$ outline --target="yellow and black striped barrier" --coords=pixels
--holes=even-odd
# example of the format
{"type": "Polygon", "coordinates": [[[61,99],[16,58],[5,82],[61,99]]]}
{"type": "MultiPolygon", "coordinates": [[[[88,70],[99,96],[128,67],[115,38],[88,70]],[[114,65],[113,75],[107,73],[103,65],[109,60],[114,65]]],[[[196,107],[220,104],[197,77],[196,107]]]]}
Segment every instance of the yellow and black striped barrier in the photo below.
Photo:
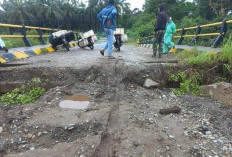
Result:
{"type": "MultiPolygon", "coordinates": [[[[54,48],[51,46],[50,46],[43,48],[39,48],[32,50],[21,51],[17,51],[12,53],[5,53],[1,55],[0,56],[0,64],[5,63],[12,61],[19,60],[19,59],[23,59],[33,56],[49,53],[55,52],[54,48]]],[[[74,47],[78,45],[78,42],[73,42],[75,43],[71,43],[70,42],[69,47],[74,47]]],[[[58,50],[62,50],[62,46],[57,46],[56,49],[58,50]]]]}
{"type": "MultiPolygon", "coordinates": [[[[32,50],[21,51],[17,51],[12,53],[5,53],[1,55],[0,56],[0,64],[5,63],[12,61],[17,60],[28,58],[28,57],[33,56],[49,53],[55,52],[56,51],[52,48],[54,47],[49,46],[45,48],[39,48],[32,50]]],[[[75,43],[71,43],[70,42],[69,47],[74,47],[78,45],[78,42],[73,42],[75,43]]],[[[62,46],[56,46],[57,50],[62,50],[62,46]]]]}

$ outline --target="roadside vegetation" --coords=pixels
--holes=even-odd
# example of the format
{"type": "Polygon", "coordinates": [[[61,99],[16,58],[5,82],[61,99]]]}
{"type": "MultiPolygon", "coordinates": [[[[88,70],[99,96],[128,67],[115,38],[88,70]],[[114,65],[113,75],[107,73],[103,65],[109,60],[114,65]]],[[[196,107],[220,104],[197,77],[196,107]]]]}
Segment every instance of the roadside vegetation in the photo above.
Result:
{"type": "Polygon", "coordinates": [[[181,64],[188,67],[188,69],[178,73],[170,75],[169,80],[171,81],[178,82],[181,86],[174,91],[177,94],[182,94],[191,93],[195,95],[199,95],[199,87],[204,84],[207,84],[219,82],[223,81],[230,82],[232,81],[232,43],[230,39],[228,39],[225,43],[222,48],[222,52],[221,53],[211,52],[200,52],[195,49],[191,51],[187,50],[181,51],[175,54],[175,56],[181,60],[181,64]]]}
{"type": "Polygon", "coordinates": [[[26,104],[35,102],[39,97],[45,94],[45,90],[44,88],[39,86],[39,85],[41,82],[40,78],[34,78],[28,83],[18,88],[16,88],[10,92],[5,94],[1,96],[0,101],[2,104],[3,102],[3,107],[6,107],[10,105],[19,104],[26,104]]]}

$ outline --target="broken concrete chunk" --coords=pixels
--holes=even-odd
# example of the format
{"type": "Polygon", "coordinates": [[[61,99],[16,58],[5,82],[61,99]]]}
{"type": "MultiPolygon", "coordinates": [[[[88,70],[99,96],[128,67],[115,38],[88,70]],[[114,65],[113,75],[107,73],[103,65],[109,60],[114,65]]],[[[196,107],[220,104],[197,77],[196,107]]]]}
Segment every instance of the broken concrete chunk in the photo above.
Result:
{"type": "Polygon", "coordinates": [[[174,113],[180,113],[181,109],[179,107],[175,106],[170,108],[164,109],[160,109],[159,113],[164,115],[174,113]]]}
{"type": "Polygon", "coordinates": [[[145,84],[144,82],[144,87],[149,88],[156,87],[160,86],[158,85],[160,84],[150,79],[146,79],[145,84]]]}
{"type": "Polygon", "coordinates": [[[219,100],[224,103],[232,106],[232,84],[224,82],[219,82],[221,83],[214,83],[216,84],[202,86],[200,87],[200,91],[203,95],[207,95],[215,99],[219,100]]]}

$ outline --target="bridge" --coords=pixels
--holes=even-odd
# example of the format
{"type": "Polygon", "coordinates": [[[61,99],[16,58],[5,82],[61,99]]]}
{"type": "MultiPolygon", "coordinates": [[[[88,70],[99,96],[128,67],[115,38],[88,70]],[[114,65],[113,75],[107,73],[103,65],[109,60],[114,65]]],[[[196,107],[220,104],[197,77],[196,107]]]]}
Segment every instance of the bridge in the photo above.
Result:
{"type": "MultiPolygon", "coordinates": [[[[227,30],[227,25],[232,23],[232,20],[229,20],[225,19],[221,22],[213,23],[211,24],[201,25],[185,28],[177,29],[177,34],[179,31],[180,35],[176,35],[175,34],[174,39],[178,39],[176,44],[176,48],[179,49],[188,49],[190,50],[194,48],[200,51],[221,52],[221,48],[217,48],[222,42],[224,37],[225,37],[227,30]],[[211,47],[198,46],[194,46],[199,38],[202,37],[208,37],[211,36],[217,36],[211,45],[211,47]],[[219,33],[211,33],[203,34],[201,33],[203,29],[204,28],[213,27],[217,27],[220,26],[219,31],[219,33]],[[188,45],[181,45],[185,38],[192,38],[192,39],[188,45]],[[193,29],[197,30],[195,35],[189,34],[185,34],[190,30],[195,30],[193,29]]],[[[51,46],[47,45],[45,45],[46,43],[44,38],[48,38],[48,35],[43,35],[43,31],[49,31],[49,33],[56,31],[58,29],[44,28],[20,25],[0,24],[0,27],[16,28],[20,29],[21,35],[1,35],[2,38],[22,38],[24,42],[27,47],[15,48],[10,49],[10,53],[6,53],[0,52],[0,63],[4,63],[18,59],[26,58],[30,56],[33,56],[41,54],[41,53],[54,52],[54,50],[51,46]],[[29,39],[30,38],[38,38],[40,41],[42,45],[40,46],[32,46],[32,44],[29,39]],[[37,31],[39,35],[27,35],[27,31],[25,31],[29,29],[33,29],[37,31]]],[[[137,42],[140,47],[145,47],[152,48],[153,46],[153,36],[149,36],[149,37],[142,38],[137,42]]],[[[77,42],[74,42],[70,44],[70,48],[71,47],[77,46],[77,42]]],[[[58,51],[62,49],[62,47],[58,47],[58,51]]]]}
{"type": "MultiPolygon", "coordinates": [[[[206,97],[198,96],[187,93],[183,95],[175,95],[174,90],[178,85],[169,80],[171,74],[182,72],[197,71],[196,67],[190,69],[184,65],[178,64],[179,60],[171,55],[164,55],[160,58],[152,58],[151,39],[140,40],[139,45],[123,45],[120,52],[113,50],[114,59],[109,59],[98,52],[106,40],[101,38],[94,46],[95,50],[78,48],[76,42],[70,44],[70,51],[62,50],[54,51],[50,45],[42,45],[10,49],[10,53],[1,53],[0,76],[0,96],[1,101],[0,105],[0,156],[11,157],[46,156],[97,157],[120,156],[124,157],[135,156],[141,157],[152,156],[174,156],[178,157],[197,156],[202,152],[207,155],[231,155],[231,117],[232,111],[230,107],[225,105],[225,101],[231,103],[231,92],[232,88],[230,83],[204,87],[212,91],[216,86],[217,100],[206,97]],[[43,93],[36,101],[26,103],[30,95],[37,95],[43,93]],[[4,101],[13,102],[13,105],[2,105],[4,101]],[[2,95],[8,92],[7,97],[2,95]],[[71,105],[68,101],[76,103],[71,105]]],[[[200,67],[207,79],[216,76],[221,76],[222,66],[215,67],[200,67]]],[[[219,52],[220,48],[212,48],[212,50],[219,52]]],[[[20,35],[20,38],[29,37],[26,35],[20,35]]],[[[183,46],[184,49],[193,47],[183,46]]],[[[215,77],[218,81],[222,77],[215,77]]],[[[182,45],[176,45],[181,49],[182,45]]]]}

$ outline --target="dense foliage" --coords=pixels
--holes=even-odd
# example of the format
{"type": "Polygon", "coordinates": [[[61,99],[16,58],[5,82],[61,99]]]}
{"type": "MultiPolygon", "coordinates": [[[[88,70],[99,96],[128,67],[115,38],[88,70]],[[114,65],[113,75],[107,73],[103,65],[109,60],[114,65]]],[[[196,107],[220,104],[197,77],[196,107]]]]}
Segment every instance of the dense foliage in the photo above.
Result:
{"type": "MultiPolygon", "coordinates": [[[[132,32],[133,32],[138,35],[146,36],[150,35],[153,30],[141,32],[139,31],[138,24],[144,19],[143,16],[147,14],[146,19],[151,19],[144,23],[144,25],[145,25],[151,21],[152,20],[156,21],[155,20],[157,12],[157,9],[160,3],[165,2],[166,4],[166,11],[168,15],[172,17],[173,21],[177,24],[177,28],[196,26],[200,24],[205,24],[222,21],[225,18],[232,19],[232,16],[227,14],[230,13],[230,6],[232,6],[232,1],[230,0],[221,1],[213,0],[193,0],[193,2],[189,2],[188,0],[146,0],[145,2],[144,9],[144,13],[142,13],[135,23],[132,28],[132,32]]],[[[202,29],[202,33],[214,32],[218,32],[219,28],[212,27],[211,30],[207,29],[202,29]]],[[[190,34],[195,34],[195,30],[194,31],[186,32],[190,34]]]]}
{"type": "MultiPolygon", "coordinates": [[[[96,16],[107,3],[107,0],[88,0],[88,3],[83,4],[81,0],[3,0],[1,5],[5,12],[0,12],[0,23],[21,24],[36,26],[56,28],[77,30],[84,31],[92,29],[96,32],[100,32],[103,30],[101,25],[97,20],[96,16]]],[[[221,1],[217,0],[194,0],[191,2],[188,0],[146,0],[142,11],[137,8],[132,10],[126,0],[115,0],[118,13],[117,17],[118,27],[124,27],[130,37],[137,38],[148,36],[152,34],[157,14],[157,9],[159,4],[165,2],[166,4],[166,11],[168,15],[172,17],[178,28],[193,26],[200,24],[204,24],[221,21],[225,18],[232,19],[231,7],[232,5],[232,0],[225,0],[221,1]],[[231,13],[231,15],[227,14],[231,13]]],[[[215,32],[219,31],[219,27],[213,27],[209,29],[203,29],[201,33],[215,32]]],[[[214,39],[206,39],[202,38],[200,42],[208,44],[214,39]]],[[[190,34],[194,34],[196,30],[187,32],[190,34]]]]}
{"type": "Polygon", "coordinates": [[[4,107],[11,105],[18,104],[26,104],[35,102],[39,97],[45,94],[45,90],[44,88],[39,86],[39,85],[41,82],[40,78],[33,78],[29,83],[22,86],[18,88],[16,88],[10,92],[9,92],[5,94],[0,97],[0,103],[2,103],[4,107]]]}
{"type": "MultiPolygon", "coordinates": [[[[4,0],[1,5],[5,12],[2,11],[0,15],[0,22],[3,23],[18,24],[22,24],[34,26],[47,27],[66,29],[79,30],[85,31],[86,30],[93,29],[97,31],[101,30],[101,25],[97,20],[96,16],[100,11],[107,3],[105,0],[89,0],[87,4],[82,3],[82,1],[78,0],[4,0]]],[[[118,12],[118,21],[128,19],[129,23],[132,23],[131,19],[129,19],[133,13],[137,13],[132,11],[129,8],[129,4],[125,2],[125,0],[116,0],[116,5],[118,12]]]]}

